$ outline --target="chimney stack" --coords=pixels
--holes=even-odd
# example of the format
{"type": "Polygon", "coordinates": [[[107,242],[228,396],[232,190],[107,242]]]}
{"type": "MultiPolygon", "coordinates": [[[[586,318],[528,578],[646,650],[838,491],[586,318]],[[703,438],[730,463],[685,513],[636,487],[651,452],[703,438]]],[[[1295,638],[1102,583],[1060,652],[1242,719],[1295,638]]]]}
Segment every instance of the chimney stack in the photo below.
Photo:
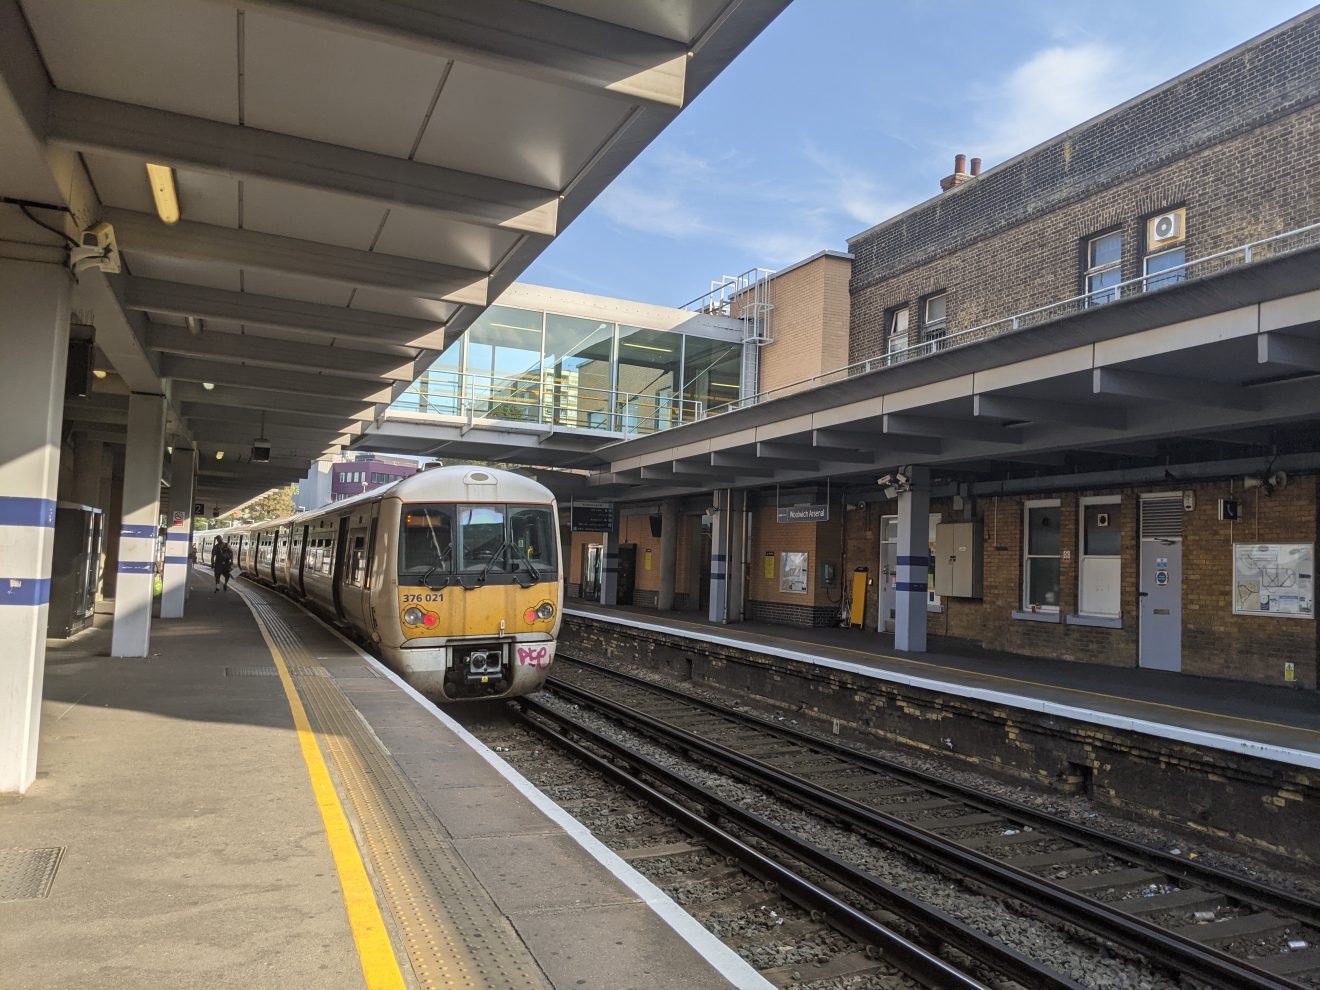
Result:
{"type": "Polygon", "coordinates": [[[953,174],[941,180],[941,191],[946,191],[972,178],[966,172],[967,159],[965,154],[956,154],[953,174]]]}
{"type": "Polygon", "coordinates": [[[970,175],[975,178],[981,174],[982,159],[978,157],[971,158],[970,167],[970,175]]]}
{"type": "Polygon", "coordinates": [[[967,161],[965,154],[958,154],[955,156],[954,175],[965,174],[967,161]]]}

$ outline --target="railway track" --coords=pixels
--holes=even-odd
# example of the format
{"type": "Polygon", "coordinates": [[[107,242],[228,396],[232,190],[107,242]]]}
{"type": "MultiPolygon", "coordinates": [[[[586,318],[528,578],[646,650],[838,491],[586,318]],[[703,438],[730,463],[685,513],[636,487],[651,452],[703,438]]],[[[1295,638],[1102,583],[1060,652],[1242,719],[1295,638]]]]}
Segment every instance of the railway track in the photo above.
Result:
{"type": "Polygon", "coordinates": [[[561,655],[551,686],[556,693],[727,772],[742,775],[786,799],[928,863],[947,874],[1016,901],[1206,985],[1227,988],[1290,988],[1319,986],[1320,904],[1158,849],[1153,849],[812,736],[767,719],[717,705],[617,671],[561,655]]]}

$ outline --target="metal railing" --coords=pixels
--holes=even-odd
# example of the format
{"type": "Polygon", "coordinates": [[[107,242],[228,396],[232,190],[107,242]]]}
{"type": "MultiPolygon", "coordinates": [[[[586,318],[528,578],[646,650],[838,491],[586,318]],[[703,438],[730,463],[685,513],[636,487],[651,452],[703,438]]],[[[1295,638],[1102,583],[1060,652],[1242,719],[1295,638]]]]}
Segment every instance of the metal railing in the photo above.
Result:
{"type": "Polygon", "coordinates": [[[1264,239],[1244,244],[1155,273],[1138,277],[959,331],[946,331],[943,335],[803,379],[709,408],[705,415],[712,415],[761,402],[777,396],[810,389],[870,372],[929,357],[985,340],[1013,333],[1129,297],[1166,289],[1175,285],[1208,277],[1223,271],[1320,245],[1320,222],[1264,239]]]}
{"type": "Polygon", "coordinates": [[[590,429],[627,435],[647,434],[704,418],[705,403],[693,399],[583,386],[550,373],[514,375],[432,370],[408,387],[391,405],[390,412],[406,412],[460,418],[469,422],[483,420],[590,429]]]}

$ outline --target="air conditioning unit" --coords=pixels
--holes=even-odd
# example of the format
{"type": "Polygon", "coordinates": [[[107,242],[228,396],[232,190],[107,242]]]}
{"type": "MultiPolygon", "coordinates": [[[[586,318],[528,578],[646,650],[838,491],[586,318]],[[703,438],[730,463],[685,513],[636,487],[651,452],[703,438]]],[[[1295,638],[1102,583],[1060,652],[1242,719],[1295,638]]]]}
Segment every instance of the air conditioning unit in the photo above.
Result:
{"type": "Polygon", "coordinates": [[[1148,250],[1183,240],[1185,236],[1185,209],[1180,208],[1154,217],[1148,220],[1147,233],[1147,244],[1148,250]]]}

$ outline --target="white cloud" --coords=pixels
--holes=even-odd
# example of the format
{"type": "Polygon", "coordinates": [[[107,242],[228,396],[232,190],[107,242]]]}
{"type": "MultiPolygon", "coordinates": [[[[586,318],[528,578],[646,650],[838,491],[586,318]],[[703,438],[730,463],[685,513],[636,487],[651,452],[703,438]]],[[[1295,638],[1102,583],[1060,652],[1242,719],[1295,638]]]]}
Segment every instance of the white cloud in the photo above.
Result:
{"type": "Polygon", "coordinates": [[[1120,103],[1148,87],[1161,76],[1149,70],[1148,63],[1137,49],[1121,50],[1101,42],[1090,41],[1069,45],[1057,45],[1041,50],[1011,72],[999,85],[989,87],[984,98],[983,130],[976,145],[981,156],[993,162],[1010,158],[1120,103]]]}

